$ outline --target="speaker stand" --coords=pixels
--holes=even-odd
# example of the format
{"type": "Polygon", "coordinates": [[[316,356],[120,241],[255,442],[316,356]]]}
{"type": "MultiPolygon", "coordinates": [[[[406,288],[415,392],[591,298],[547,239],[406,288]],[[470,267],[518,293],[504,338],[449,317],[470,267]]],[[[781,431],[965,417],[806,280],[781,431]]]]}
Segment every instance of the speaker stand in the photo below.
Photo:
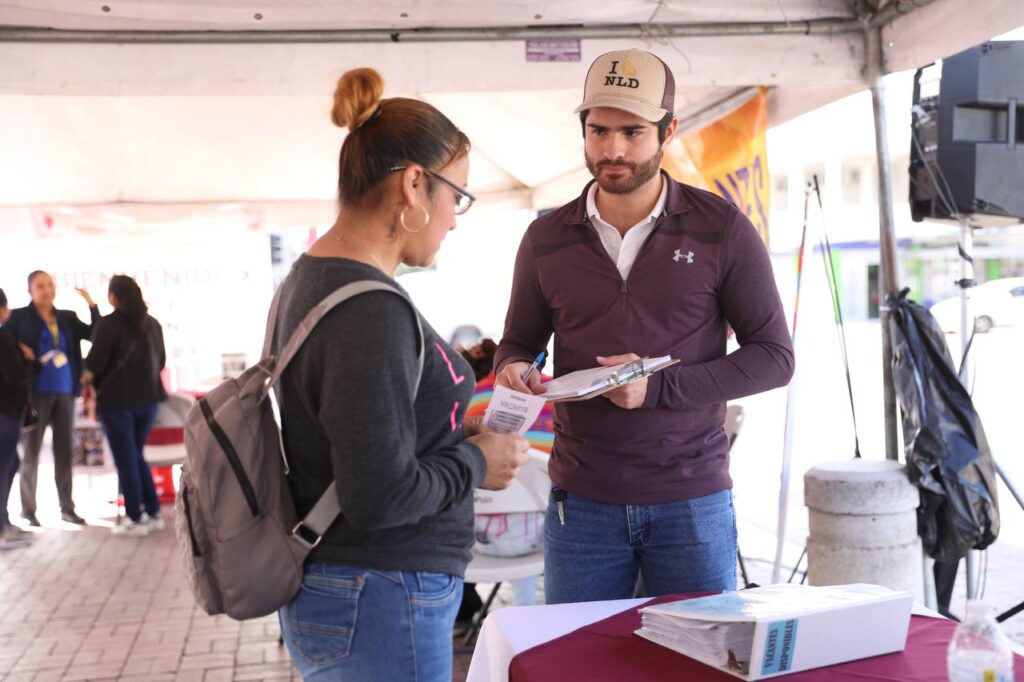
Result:
{"type": "MultiPolygon", "coordinates": [[[[960,380],[970,395],[974,376],[973,354],[968,352],[974,332],[974,320],[971,311],[969,290],[975,285],[973,255],[973,230],[969,224],[967,216],[959,215],[960,237],[958,247],[960,258],[960,279],[957,283],[960,289],[961,309],[960,331],[961,339],[961,366],[959,372],[960,380]]],[[[971,549],[966,558],[966,590],[968,599],[975,599],[978,595],[978,578],[977,573],[978,551],[971,549]]],[[[1019,506],[1024,510],[1024,498],[999,464],[995,455],[991,454],[998,478],[1002,480],[1019,506]]],[[[1024,610],[1024,600],[1016,606],[997,616],[997,621],[1001,622],[1024,610]]]]}
{"type": "MultiPolygon", "coordinates": [[[[971,313],[970,298],[970,289],[975,285],[973,255],[973,231],[966,215],[960,214],[958,218],[959,222],[959,231],[958,250],[960,258],[960,278],[957,282],[960,292],[960,321],[961,363],[959,369],[959,379],[970,396],[973,382],[973,356],[968,351],[973,338],[975,321],[971,313]]],[[[970,550],[965,558],[966,570],[966,585],[967,599],[976,599],[978,590],[978,578],[977,574],[978,554],[977,550],[970,550]]],[[[955,567],[951,575],[955,580],[955,567]]]]}

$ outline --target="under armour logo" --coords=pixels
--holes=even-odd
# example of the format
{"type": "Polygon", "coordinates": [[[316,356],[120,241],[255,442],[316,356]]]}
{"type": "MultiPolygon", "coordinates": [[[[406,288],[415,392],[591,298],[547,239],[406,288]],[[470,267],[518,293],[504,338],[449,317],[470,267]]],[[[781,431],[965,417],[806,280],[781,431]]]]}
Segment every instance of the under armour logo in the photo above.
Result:
{"type": "Polygon", "coordinates": [[[678,248],[674,253],[673,260],[677,262],[681,260],[681,259],[685,259],[688,264],[693,263],[694,254],[692,251],[688,251],[686,254],[682,254],[678,248]]]}

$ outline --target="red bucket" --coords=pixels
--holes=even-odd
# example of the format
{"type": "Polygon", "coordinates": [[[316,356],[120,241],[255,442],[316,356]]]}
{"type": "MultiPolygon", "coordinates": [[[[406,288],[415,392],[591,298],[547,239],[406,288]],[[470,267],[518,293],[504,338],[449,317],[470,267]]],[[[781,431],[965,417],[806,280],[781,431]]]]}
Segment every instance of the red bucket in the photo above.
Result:
{"type": "Polygon", "coordinates": [[[151,471],[158,499],[161,504],[173,504],[175,500],[175,490],[172,466],[152,466],[151,471]]]}

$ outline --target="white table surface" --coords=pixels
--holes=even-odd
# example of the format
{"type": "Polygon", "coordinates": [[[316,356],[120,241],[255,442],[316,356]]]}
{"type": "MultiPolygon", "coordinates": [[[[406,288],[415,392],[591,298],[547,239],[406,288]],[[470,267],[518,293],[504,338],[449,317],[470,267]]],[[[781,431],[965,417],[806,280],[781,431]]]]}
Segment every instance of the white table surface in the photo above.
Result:
{"type": "Polygon", "coordinates": [[[467,682],[507,682],[509,665],[513,657],[521,652],[590,624],[646,602],[649,598],[577,603],[573,604],[547,605],[501,608],[491,612],[487,617],[480,631],[468,673],[467,682]]]}

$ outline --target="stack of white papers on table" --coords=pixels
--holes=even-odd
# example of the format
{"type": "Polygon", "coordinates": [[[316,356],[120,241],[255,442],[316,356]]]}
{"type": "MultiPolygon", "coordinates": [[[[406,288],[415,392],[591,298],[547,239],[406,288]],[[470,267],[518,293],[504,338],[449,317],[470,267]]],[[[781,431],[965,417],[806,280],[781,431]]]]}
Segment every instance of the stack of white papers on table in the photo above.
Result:
{"type": "Polygon", "coordinates": [[[553,401],[586,397],[593,394],[598,394],[616,386],[628,384],[633,380],[657,371],[675,362],[669,355],[660,357],[643,359],[643,373],[632,378],[622,377],[620,371],[635,363],[630,362],[612,366],[605,366],[572,372],[545,383],[546,393],[540,394],[548,401],[553,401]]]}
{"type": "Polygon", "coordinates": [[[749,666],[755,628],[755,622],[719,622],[699,620],[653,612],[642,614],[642,627],[638,634],[680,653],[700,652],[718,667],[732,667],[745,673],[749,666]]]}

